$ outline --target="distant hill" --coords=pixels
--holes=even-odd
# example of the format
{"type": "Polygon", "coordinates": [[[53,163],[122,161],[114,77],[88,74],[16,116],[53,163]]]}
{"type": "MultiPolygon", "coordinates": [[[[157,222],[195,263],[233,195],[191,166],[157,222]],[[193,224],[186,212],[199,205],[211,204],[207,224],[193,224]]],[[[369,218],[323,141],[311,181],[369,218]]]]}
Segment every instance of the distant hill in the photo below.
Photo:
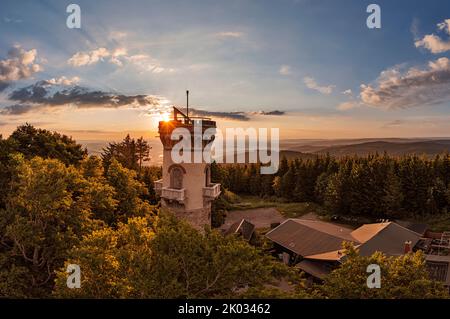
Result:
{"type": "MultiPolygon", "coordinates": [[[[376,153],[382,154],[385,152],[392,156],[400,156],[408,154],[412,154],[425,155],[431,157],[446,152],[450,152],[450,139],[442,138],[429,139],[419,138],[410,139],[404,138],[382,138],[378,139],[373,138],[369,139],[344,139],[326,140],[296,139],[280,140],[280,159],[285,156],[288,159],[313,159],[320,155],[324,155],[328,153],[332,156],[339,157],[355,155],[361,156],[365,156],[376,153]]],[[[153,165],[161,165],[162,161],[162,145],[158,138],[147,140],[152,148],[150,153],[151,157],[151,162],[146,164],[153,165]]],[[[94,140],[81,140],[80,143],[87,148],[90,155],[100,155],[103,148],[108,145],[108,141],[94,140]]],[[[246,158],[250,157],[247,150],[246,158]]],[[[243,152],[235,152],[241,154],[243,152]]]]}
{"type": "MultiPolygon", "coordinates": [[[[308,159],[314,159],[318,157],[320,155],[316,154],[308,153],[304,153],[296,151],[285,150],[281,150],[279,153],[279,157],[280,161],[283,157],[285,157],[289,160],[296,159],[296,158],[305,160],[308,159]]],[[[245,163],[251,163],[249,159],[252,152],[246,151],[248,152],[239,152],[235,153],[235,163],[238,163],[237,158],[238,160],[238,156],[241,156],[245,154],[245,163]]],[[[258,153],[257,151],[254,155],[258,160],[259,158],[258,153]]],[[[244,163],[239,162],[239,164],[243,164],[244,163]]],[[[272,158],[275,156],[273,153],[272,158]]],[[[224,156],[224,161],[225,159],[225,154],[224,156]]]]}
{"type": "Polygon", "coordinates": [[[450,140],[434,140],[430,141],[410,142],[394,142],[378,141],[361,143],[346,145],[339,145],[326,147],[314,152],[316,154],[329,154],[332,156],[340,157],[350,155],[366,156],[367,155],[377,153],[382,154],[385,152],[389,155],[394,156],[398,156],[414,154],[432,156],[450,151],[450,140]]]}
{"type": "Polygon", "coordinates": [[[289,160],[298,158],[301,159],[313,159],[317,158],[317,154],[308,153],[295,151],[287,150],[281,150],[280,153],[280,159],[284,157],[289,160]]]}

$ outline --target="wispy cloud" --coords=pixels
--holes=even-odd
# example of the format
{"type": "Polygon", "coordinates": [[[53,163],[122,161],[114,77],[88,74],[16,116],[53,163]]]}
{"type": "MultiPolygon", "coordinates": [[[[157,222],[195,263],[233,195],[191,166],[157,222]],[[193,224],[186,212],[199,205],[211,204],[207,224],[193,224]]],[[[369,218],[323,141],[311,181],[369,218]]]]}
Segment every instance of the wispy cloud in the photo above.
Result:
{"type": "Polygon", "coordinates": [[[9,50],[7,59],[0,60],[0,91],[4,90],[5,88],[9,86],[11,82],[30,78],[34,74],[42,70],[42,66],[36,63],[35,62],[37,54],[37,49],[32,49],[28,51],[23,49],[19,46],[15,46],[9,50]]]}
{"type": "Polygon", "coordinates": [[[448,34],[450,35],[450,19],[447,19],[437,25],[439,30],[443,30],[444,31],[448,34]]]}
{"type": "Polygon", "coordinates": [[[351,89],[348,89],[341,92],[343,95],[351,96],[353,93],[351,89]]]}
{"type": "Polygon", "coordinates": [[[73,85],[79,83],[80,79],[80,78],[76,76],[71,78],[68,78],[64,76],[62,76],[58,78],[52,78],[48,80],[45,80],[48,84],[53,85],[63,85],[68,86],[73,85]]]}
{"type": "Polygon", "coordinates": [[[314,78],[310,77],[305,77],[303,80],[306,86],[310,89],[315,90],[323,94],[328,95],[332,93],[335,87],[335,85],[330,85],[322,86],[318,84],[314,78]]]}
{"type": "MultiPolygon", "coordinates": [[[[434,34],[428,34],[421,39],[416,41],[415,44],[416,47],[423,47],[427,49],[431,52],[435,54],[450,51],[450,39],[444,40],[440,37],[434,34]]],[[[437,27],[439,31],[444,31],[448,35],[450,35],[450,19],[446,19],[446,20],[438,24],[437,27]]]]}
{"type": "Polygon", "coordinates": [[[215,34],[216,37],[221,38],[242,38],[245,34],[243,32],[229,31],[225,31],[223,32],[219,32],[215,34]]]}
{"type": "Polygon", "coordinates": [[[342,111],[346,111],[352,109],[357,108],[361,106],[361,103],[357,101],[348,101],[346,102],[340,103],[337,107],[338,110],[342,111]]]}
{"type": "Polygon", "coordinates": [[[189,108],[189,114],[192,116],[198,116],[218,118],[222,119],[240,121],[247,121],[251,120],[253,116],[281,116],[285,114],[285,112],[277,110],[269,111],[259,111],[239,112],[241,111],[233,112],[211,111],[199,109],[193,109],[189,108]]]}
{"type": "Polygon", "coordinates": [[[403,127],[405,128],[412,127],[419,128],[417,127],[424,128],[433,128],[448,124],[449,116],[441,116],[439,117],[421,117],[419,118],[415,117],[403,119],[398,119],[390,121],[382,125],[382,128],[399,128],[403,127]]]}
{"type": "Polygon", "coordinates": [[[438,104],[450,100],[450,60],[444,57],[429,62],[427,67],[423,69],[415,68],[409,68],[405,73],[399,68],[392,68],[382,72],[374,85],[361,85],[360,97],[362,102],[371,106],[386,108],[405,108],[438,104]]]}
{"type": "Polygon", "coordinates": [[[131,65],[136,67],[141,72],[146,71],[154,73],[160,73],[164,72],[171,73],[175,72],[174,68],[163,67],[159,62],[159,61],[147,54],[128,54],[128,50],[124,47],[118,47],[112,50],[102,47],[86,52],[77,52],[67,61],[69,65],[76,67],[86,66],[95,64],[99,62],[108,62],[116,65],[119,67],[126,65],[131,65]]]}
{"type": "Polygon", "coordinates": [[[156,74],[165,72],[166,73],[172,73],[176,72],[176,68],[168,68],[161,65],[159,61],[152,57],[146,54],[135,54],[137,55],[126,56],[125,59],[126,62],[133,65],[138,68],[141,72],[146,71],[153,73],[157,73],[156,74]]]}
{"type": "Polygon", "coordinates": [[[4,17],[3,20],[5,23],[22,23],[23,21],[22,19],[9,17],[4,17]]]}
{"type": "Polygon", "coordinates": [[[119,65],[123,65],[118,58],[122,56],[126,55],[126,48],[118,48],[112,51],[109,50],[103,47],[97,49],[86,52],[78,52],[73,55],[68,61],[69,64],[76,67],[84,66],[94,64],[100,61],[104,61],[106,58],[110,58],[109,62],[119,65]]]}
{"type": "Polygon", "coordinates": [[[116,31],[111,31],[108,36],[108,39],[112,41],[117,41],[125,39],[128,35],[128,33],[126,32],[120,31],[114,30],[116,31]]]}
{"type": "Polygon", "coordinates": [[[291,67],[288,65],[281,65],[279,71],[280,74],[286,76],[291,75],[292,73],[291,67]]]}

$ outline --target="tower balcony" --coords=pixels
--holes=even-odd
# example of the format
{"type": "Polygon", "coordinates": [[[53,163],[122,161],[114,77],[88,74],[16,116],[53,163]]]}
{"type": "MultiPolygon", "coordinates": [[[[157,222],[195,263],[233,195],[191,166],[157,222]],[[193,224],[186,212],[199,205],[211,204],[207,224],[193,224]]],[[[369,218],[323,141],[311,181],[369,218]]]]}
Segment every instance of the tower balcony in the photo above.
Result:
{"type": "Polygon", "coordinates": [[[161,196],[161,194],[163,186],[163,181],[161,178],[160,180],[154,181],[154,187],[155,193],[159,196],[161,196]]]}
{"type": "Polygon", "coordinates": [[[203,195],[206,199],[213,200],[217,198],[220,195],[221,191],[220,184],[216,183],[212,184],[208,185],[210,186],[203,187],[203,195]]]}
{"type": "Polygon", "coordinates": [[[171,200],[176,201],[183,204],[186,198],[185,193],[185,189],[176,189],[167,187],[163,187],[161,190],[161,198],[168,200],[171,200]]]}

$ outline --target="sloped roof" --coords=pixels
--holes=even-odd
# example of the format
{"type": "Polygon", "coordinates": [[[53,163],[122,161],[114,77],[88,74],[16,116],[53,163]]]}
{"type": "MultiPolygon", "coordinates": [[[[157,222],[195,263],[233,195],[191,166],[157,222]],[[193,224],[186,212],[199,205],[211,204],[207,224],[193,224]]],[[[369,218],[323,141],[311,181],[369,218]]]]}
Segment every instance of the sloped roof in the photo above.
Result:
{"type": "Polygon", "coordinates": [[[265,235],[267,238],[306,259],[321,261],[337,261],[341,260],[343,256],[342,245],[343,241],[352,242],[359,251],[362,256],[367,256],[379,251],[389,256],[396,256],[404,254],[404,246],[406,241],[411,241],[411,247],[415,246],[422,235],[399,225],[393,222],[389,222],[370,224],[366,224],[355,230],[350,229],[325,222],[299,219],[289,219],[265,235]]]}
{"type": "Polygon", "coordinates": [[[315,260],[328,261],[338,261],[342,258],[344,254],[344,250],[342,248],[341,250],[337,250],[323,253],[312,255],[304,256],[305,259],[315,260]]]}
{"type": "Polygon", "coordinates": [[[359,245],[359,243],[351,234],[352,230],[347,228],[324,222],[298,219],[288,219],[280,225],[266,234],[267,238],[293,252],[301,256],[314,255],[341,249],[343,241],[352,242],[359,245]]]}
{"type": "Polygon", "coordinates": [[[251,238],[255,229],[255,225],[248,221],[244,219],[241,220],[231,225],[229,229],[225,232],[225,235],[234,234],[240,234],[245,240],[249,241],[251,238]]]}
{"type": "Polygon", "coordinates": [[[359,253],[363,256],[368,256],[372,254],[376,251],[380,251],[389,256],[396,256],[404,254],[404,246],[406,241],[411,241],[411,247],[415,246],[421,237],[420,234],[399,225],[393,222],[386,222],[388,223],[371,224],[363,226],[352,232],[352,235],[362,241],[362,245],[358,247],[359,253]]]}
{"type": "Polygon", "coordinates": [[[404,221],[396,220],[395,223],[406,228],[422,235],[424,235],[428,229],[429,228],[427,224],[419,223],[404,221]]]}
{"type": "Polygon", "coordinates": [[[300,269],[306,273],[320,279],[322,279],[331,272],[332,268],[328,267],[326,263],[313,261],[311,260],[303,260],[296,265],[294,266],[299,269],[300,269]]]}
{"type": "Polygon", "coordinates": [[[362,243],[366,242],[375,236],[376,234],[389,225],[388,221],[387,223],[381,223],[367,224],[363,225],[355,230],[351,233],[353,237],[362,243]]]}

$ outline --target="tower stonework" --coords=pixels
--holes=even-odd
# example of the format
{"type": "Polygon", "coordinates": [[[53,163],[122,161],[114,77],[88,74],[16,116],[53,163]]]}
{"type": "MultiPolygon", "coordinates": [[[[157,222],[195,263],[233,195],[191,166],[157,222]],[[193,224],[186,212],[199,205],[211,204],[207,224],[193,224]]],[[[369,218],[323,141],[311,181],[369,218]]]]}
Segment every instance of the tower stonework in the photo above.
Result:
{"type": "Polygon", "coordinates": [[[202,153],[206,151],[205,147],[214,139],[213,135],[210,140],[202,140],[196,145],[194,139],[202,138],[194,135],[194,126],[199,127],[201,124],[201,130],[202,136],[206,129],[216,129],[216,123],[210,119],[189,117],[174,107],[174,116],[172,121],[159,121],[159,136],[163,145],[163,154],[162,179],[155,182],[155,193],[161,197],[161,206],[175,214],[176,217],[187,221],[194,227],[200,230],[204,229],[205,225],[211,226],[211,202],[220,195],[220,184],[211,183],[211,170],[210,163],[205,161],[203,156],[200,157],[202,161],[194,161],[195,152],[202,153]],[[190,161],[178,163],[172,157],[172,153],[173,147],[181,140],[172,140],[172,132],[178,128],[186,129],[190,132],[192,148],[188,150],[190,157],[190,161]]]}

